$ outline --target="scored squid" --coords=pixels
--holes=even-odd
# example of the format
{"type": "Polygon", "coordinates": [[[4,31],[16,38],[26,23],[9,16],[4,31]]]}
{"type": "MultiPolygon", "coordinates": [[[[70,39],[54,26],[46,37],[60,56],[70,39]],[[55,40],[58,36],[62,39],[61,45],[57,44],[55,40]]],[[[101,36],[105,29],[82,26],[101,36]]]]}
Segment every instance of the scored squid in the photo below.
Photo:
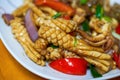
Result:
{"type": "Polygon", "coordinates": [[[43,26],[42,25],[38,32],[39,36],[45,39],[50,43],[53,43],[55,45],[68,50],[74,52],[75,52],[79,55],[84,55],[94,57],[100,59],[111,59],[111,56],[109,54],[103,53],[103,49],[99,48],[92,47],[86,44],[83,40],[79,40],[72,36],[68,34],[67,34],[61,30],[49,27],[43,26]],[[77,43],[77,44],[74,43],[78,42],[77,43]]]}
{"type": "Polygon", "coordinates": [[[41,58],[43,58],[39,51],[42,49],[45,49],[47,44],[47,43],[44,39],[38,38],[38,41],[37,39],[35,43],[32,42],[24,25],[22,24],[24,23],[22,19],[20,18],[16,18],[13,20],[11,20],[10,24],[12,28],[12,32],[14,35],[14,36],[23,47],[27,55],[31,60],[40,65],[43,66],[45,65],[45,61],[41,58]],[[37,44],[38,43],[40,44],[37,44]]]}
{"type": "Polygon", "coordinates": [[[66,20],[62,18],[52,19],[53,18],[49,19],[46,19],[42,17],[39,17],[34,14],[35,22],[37,26],[41,26],[44,25],[52,27],[63,30],[64,32],[68,33],[76,30],[77,28],[77,23],[75,21],[71,20],[66,20]]]}

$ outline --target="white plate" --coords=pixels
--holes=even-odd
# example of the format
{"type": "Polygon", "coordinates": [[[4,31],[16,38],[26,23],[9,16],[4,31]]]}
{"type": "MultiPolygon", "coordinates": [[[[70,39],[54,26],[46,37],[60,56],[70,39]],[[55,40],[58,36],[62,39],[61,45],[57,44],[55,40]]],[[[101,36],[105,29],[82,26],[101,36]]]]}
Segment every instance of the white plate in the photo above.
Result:
{"type": "MultiPolygon", "coordinates": [[[[1,17],[1,13],[8,12],[6,13],[11,13],[16,7],[22,4],[22,0],[0,0],[0,35],[2,40],[6,47],[14,58],[22,65],[27,69],[32,72],[40,76],[48,79],[57,80],[86,80],[91,79],[93,80],[93,77],[91,75],[89,70],[87,71],[87,75],[83,76],[79,76],[71,75],[64,74],[55,70],[54,70],[47,65],[46,67],[42,67],[36,64],[29,59],[26,55],[22,47],[21,46],[13,36],[11,32],[11,28],[6,25],[1,17]]],[[[112,78],[115,77],[120,76],[120,70],[116,69],[117,70],[113,70],[108,73],[104,74],[103,77],[99,78],[94,78],[95,80],[106,79],[112,78]]],[[[120,2],[120,0],[113,0],[111,1],[116,1],[120,2]]]]}

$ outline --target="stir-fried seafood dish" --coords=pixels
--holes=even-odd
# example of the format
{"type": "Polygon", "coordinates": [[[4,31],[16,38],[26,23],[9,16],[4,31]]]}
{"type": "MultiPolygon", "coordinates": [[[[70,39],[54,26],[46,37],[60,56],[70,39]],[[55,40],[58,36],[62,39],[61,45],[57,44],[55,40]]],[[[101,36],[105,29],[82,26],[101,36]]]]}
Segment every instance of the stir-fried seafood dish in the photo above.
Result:
{"type": "Polygon", "coordinates": [[[108,72],[112,70],[118,68],[116,67],[120,68],[120,53],[120,40],[113,36],[112,32],[114,31],[118,35],[120,35],[120,6],[119,4],[115,4],[112,6],[110,6],[109,0],[25,0],[24,3],[10,14],[8,13],[3,14],[3,18],[6,23],[7,24],[11,26],[12,32],[17,41],[20,43],[24,50],[26,54],[32,61],[41,66],[45,66],[47,62],[50,66],[59,71],[70,74],[74,74],[85,75],[88,68],[90,69],[93,76],[94,77],[99,77],[108,72]],[[63,66],[66,66],[66,71],[64,70],[63,66]],[[70,67],[72,66],[68,63],[72,63],[73,67],[73,68],[70,67]],[[75,72],[75,68],[76,66],[76,70],[75,72]],[[62,62],[63,64],[59,63],[62,62]]]}

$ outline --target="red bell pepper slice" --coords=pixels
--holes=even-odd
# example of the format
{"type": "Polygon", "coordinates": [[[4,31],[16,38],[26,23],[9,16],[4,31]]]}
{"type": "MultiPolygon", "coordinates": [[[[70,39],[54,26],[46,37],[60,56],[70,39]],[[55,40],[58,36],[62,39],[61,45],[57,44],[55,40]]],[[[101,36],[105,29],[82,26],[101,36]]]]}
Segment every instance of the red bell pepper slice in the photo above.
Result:
{"type": "Polygon", "coordinates": [[[80,58],[66,58],[64,59],[59,59],[54,61],[49,64],[52,68],[59,71],[67,74],[78,75],[85,75],[87,70],[87,63],[84,59],[80,58]]]}
{"type": "Polygon", "coordinates": [[[72,16],[75,12],[75,10],[71,7],[61,2],[54,0],[36,0],[34,1],[35,5],[40,6],[41,5],[48,6],[56,10],[61,12],[65,12],[70,16],[72,16]]]}
{"type": "Polygon", "coordinates": [[[113,58],[115,61],[118,68],[120,69],[120,54],[117,54],[115,51],[113,54],[113,58]]]}
{"type": "Polygon", "coordinates": [[[116,33],[120,34],[120,24],[119,24],[116,29],[116,33]]]}

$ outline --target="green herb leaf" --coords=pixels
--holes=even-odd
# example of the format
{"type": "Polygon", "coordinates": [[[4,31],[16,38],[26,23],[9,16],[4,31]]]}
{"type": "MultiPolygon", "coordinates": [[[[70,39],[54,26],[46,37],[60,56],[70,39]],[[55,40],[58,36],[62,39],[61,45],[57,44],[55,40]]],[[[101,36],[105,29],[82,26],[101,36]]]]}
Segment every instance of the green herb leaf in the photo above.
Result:
{"type": "Polygon", "coordinates": [[[53,17],[53,19],[55,19],[61,16],[63,14],[59,13],[56,13],[53,17]]]}
{"type": "Polygon", "coordinates": [[[112,20],[110,17],[106,16],[105,16],[102,18],[108,22],[111,22],[112,20]]]}
{"type": "Polygon", "coordinates": [[[82,4],[82,5],[86,4],[88,0],[80,0],[80,4],[82,4]]]}
{"type": "Polygon", "coordinates": [[[99,73],[98,72],[92,64],[90,64],[90,67],[89,65],[91,73],[94,78],[101,77],[103,76],[99,73]]]}
{"type": "Polygon", "coordinates": [[[84,21],[82,24],[82,27],[83,31],[90,31],[89,22],[88,21],[84,21]]]}
{"type": "Polygon", "coordinates": [[[54,49],[59,48],[59,46],[56,46],[52,44],[50,44],[50,48],[51,47],[54,49]]]}
{"type": "Polygon", "coordinates": [[[76,38],[74,38],[74,46],[75,48],[78,42],[76,38]]]}
{"type": "Polygon", "coordinates": [[[104,16],[104,12],[103,8],[99,3],[96,7],[96,17],[100,19],[104,16]]]}

